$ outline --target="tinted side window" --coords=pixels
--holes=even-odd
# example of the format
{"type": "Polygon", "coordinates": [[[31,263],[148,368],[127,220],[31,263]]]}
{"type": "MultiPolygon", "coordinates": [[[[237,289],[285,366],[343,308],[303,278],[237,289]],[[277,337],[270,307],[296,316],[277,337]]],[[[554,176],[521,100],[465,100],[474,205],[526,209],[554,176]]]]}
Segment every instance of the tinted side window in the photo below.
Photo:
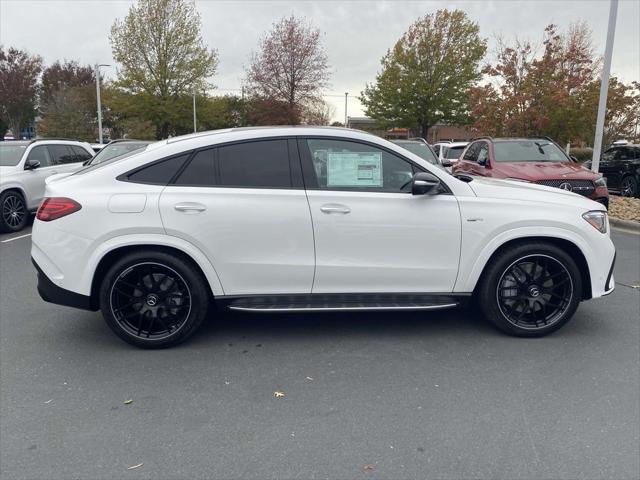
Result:
{"type": "Polygon", "coordinates": [[[40,167],[47,167],[51,164],[49,152],[46,146],[35,146],[30,152],[26,160],[36,160],[40,162],[40,167]]]}
{"type": "Polygon", "coordinates": [[[90,155],[87,151],[82,148],[81,147],[72,145],[70,147],[74,153],[75,155],[75,161],[78,162],[83,162],[93,157],[90,155]]]}
{"type": "Polygon", "coordinates": [[[190,155],[190,152],[182,155],[157,162],[137,170],[131,173],[126,176],[127,180],[132,182],[139,183],[162,185],[168,184],[169,182],[178,171],[190,155]]]}
{"type": "Polygon", "coordinates": [[[617,160],[629,160],[634,158],[633,152],[632,152],[630,148],[623,148],[625,147],[618,149],[618,151],[616,157],[617,160]]]}
{"type": "Polygon", "coordinates": [[[476,161],[480,164],[484,164],[487,162],[488,158],[488,144],[484,142],[482,142],[477,150],[477,156],[476,161]]]}
{"type": "Polygon", "coordinates": [[[265,140],[218,147],[218,174],[217,185],[231,187],[253,187],[290,188],[292,185],[287,140],[265,140]]]}
{"type": "Polygon", "coordinates": [[[176,185],[191,186],[211,186],[215,185],[215,165],[214,163],[216,150],[214,149],[199,151],[192,159],[174,183],[176,185]]]}
{"type": "Polygon", "coordinates": [[[326,139],[309,139],[307,141],[319,189],[394,192],[410,192],[414,170],[411,164],[399,157],[388,152],[372,146],[355,142],[326,139]]]}
{"type": "Polygon", "coordinates": [[[75,155],[67,145],[48,145],[47,147],[51,156],[52,164],[64,164],[76,162],[75,155]]]}
{"type": "Polygon", "coordinates": [[[479,144],[475,143],[470,146],[469,147],[464,154],[463,159],[464,160],[469,161],[476,162],[478,158],[479,144]]]}

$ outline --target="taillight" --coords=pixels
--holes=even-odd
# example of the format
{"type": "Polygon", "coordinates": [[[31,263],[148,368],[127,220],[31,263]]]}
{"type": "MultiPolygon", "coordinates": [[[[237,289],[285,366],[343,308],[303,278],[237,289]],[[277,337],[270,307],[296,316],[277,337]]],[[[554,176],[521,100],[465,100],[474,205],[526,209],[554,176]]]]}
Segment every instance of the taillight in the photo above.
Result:
{"type": "Polygon", "coordinates": [[[63,197],[54,197],[52,198],[44,198],[37,212],[36,217],[38,220],[45,221],[51,221],[71,214],[81,209],[81,205],[77,202],[69,198],[63,197]]]}

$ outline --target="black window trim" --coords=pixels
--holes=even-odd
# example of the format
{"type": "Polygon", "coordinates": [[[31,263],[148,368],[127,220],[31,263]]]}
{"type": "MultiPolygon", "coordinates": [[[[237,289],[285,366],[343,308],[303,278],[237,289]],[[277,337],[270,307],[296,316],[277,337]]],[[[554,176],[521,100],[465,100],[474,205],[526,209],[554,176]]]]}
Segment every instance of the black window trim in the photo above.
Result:
{"type": "Polygon", "coordinates": [[[182,152],[158,159],[140,166],[121,174],[116,177],[116,180],[129,183],[142,184],[147,185],[166,186],[172,183],[182,171],[185,165],[193,158],[194,150],[187,150],[182,152]],[[182,156],[187,156],[183,164],[172,177],[168,182],[151,182],[130,180],[129,177],[143,170],[152,166],[182,156]]]}
{"type": "MultiPolygon", "coordinates": [[[[397,157],[409,163],[413,169],[413,173],[422,172],[432,173],[414,161],[388,148],[375,143],[364,140],[335,136],[309,135],[305,136],[296,136],[297,140],[304,181],[306,190],[370,193],[383,194],[391,194],[395,195],[399,193],[411,195],[411,191],[405,192],[396,192],[382,191],[374,189],[366,189],[355,187],[343,187],[321,188],[318,186],[317,179],[307,140],[323,140],[344,141],[368,146],[373,148],[377,148],[387,153],[397,157]]],[[[439,178],[442,190],[439,194],[451,195],[452,191],[439,175],[435,175],[439,178]]]]}

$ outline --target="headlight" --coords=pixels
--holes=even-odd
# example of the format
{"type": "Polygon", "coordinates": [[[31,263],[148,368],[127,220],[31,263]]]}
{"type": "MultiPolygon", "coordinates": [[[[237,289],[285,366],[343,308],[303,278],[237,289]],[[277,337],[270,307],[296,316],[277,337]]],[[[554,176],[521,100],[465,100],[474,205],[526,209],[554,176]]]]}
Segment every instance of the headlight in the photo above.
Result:
{"type": "Polygon", "coordinates": [[[595,180],[594,184],[595,182],[596,187],[606,187],[607,185],[606,178],[602,176],[596,180],[595,180]]]}
{"type": "Polygon", "coordinates": [[[607,216],[606,212],[602,211],[590,211],[583,214],[582,216],[586,221],[603,234],[607,232],[607,216]]]}
{"type": "Polygon", "coordinates": [[[504,179],[506,180],[517,181],[519,182],[532,183],[528,180],[527,180],[516,178],[514,178],[508,177],[504,179]]]}

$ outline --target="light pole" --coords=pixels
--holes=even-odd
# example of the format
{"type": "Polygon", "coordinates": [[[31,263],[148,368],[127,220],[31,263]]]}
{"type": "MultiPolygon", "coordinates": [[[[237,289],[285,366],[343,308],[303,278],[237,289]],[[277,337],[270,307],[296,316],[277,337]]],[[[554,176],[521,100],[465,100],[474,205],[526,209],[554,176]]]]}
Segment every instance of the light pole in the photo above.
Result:
{"type": "Polygon", "coordinates": [[[197,127],[196,108],[196,88],[194,84],[193,91],[193,130],[195,134],[197,131],[197,127]]]}
{"type": "Polygon", "coordinates": [[[602,145],[605,116],[612,54],[615,32],[618,0],[610,0],[610,6],[608,27],[603,68],[601,82],[598,111],[596,123],[596,128],[592,160],[592,171],[598,172],[602,145]]]}
{"type": "Polygon", "coordinates": [[[348,119],[347,112],[347,104],[348,92],[345,92],[345,112],[344,123],[344,127],[347,128],[347,123],[348,119]]]}
{"type": "Polygon", "coordinates": [[[108,64],[96,64],[95,67],[96,89],[97,101],[98,132],[99,142],[101,145],[103,142],[102,119],[101,105],[100,84],[100,73],[99,69],[103,66],[111,66],[108,64]]]}

